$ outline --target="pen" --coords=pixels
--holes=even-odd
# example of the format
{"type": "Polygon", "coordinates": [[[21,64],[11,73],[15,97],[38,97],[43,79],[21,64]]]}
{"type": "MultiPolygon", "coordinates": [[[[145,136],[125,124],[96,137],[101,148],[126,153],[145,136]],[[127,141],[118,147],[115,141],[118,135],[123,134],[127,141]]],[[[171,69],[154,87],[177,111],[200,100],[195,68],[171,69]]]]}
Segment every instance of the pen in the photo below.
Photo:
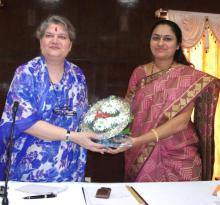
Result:
{"type": "Polygon", "coordinates": [[[138,192],[131,186],[126,186],[128,190],[132,195],[139,203],[144,205],[148,205],[148,204],[138,192]]]}
{"type": "Polygon", "coordinates": [[[87,205],[87,201],[86,200],[84,188],[82,186],[82,191],[85,203],[87,205]]]}
{"type": "Polygon", "coordinates": [[[42,195],[36,195],[24,197],[23,199],[36,199],[49,198],[53,198],[57,196],[56,194],[52,193],[48,194],[42,195]]]}

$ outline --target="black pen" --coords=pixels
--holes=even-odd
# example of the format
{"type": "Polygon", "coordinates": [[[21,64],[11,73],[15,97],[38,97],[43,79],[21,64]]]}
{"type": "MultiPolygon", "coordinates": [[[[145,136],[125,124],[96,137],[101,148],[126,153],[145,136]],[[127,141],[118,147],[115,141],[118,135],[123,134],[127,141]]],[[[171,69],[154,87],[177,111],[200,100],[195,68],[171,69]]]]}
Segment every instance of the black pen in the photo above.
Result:
{"type": "Polygon", "coordinates": [[[57,196],[56,194],[52,193],[48,194],[42,195],[36,195],[24,197],[23,199],[36,199],[49,198],[53,198],[57,196]]]}
{"type": "Polygon", "coordinates": [[[86,200],[84,188],[82,186],[82,190],[85,203],[87,205],[87,201],[86,200]]]}

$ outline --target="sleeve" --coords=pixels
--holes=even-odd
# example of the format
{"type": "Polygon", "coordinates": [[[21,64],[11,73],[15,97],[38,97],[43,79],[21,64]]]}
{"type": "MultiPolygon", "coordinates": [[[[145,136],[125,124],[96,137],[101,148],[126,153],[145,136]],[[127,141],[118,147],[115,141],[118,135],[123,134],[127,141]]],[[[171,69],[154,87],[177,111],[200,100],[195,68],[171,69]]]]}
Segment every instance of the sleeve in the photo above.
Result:
{"type": "Polygon", "coordinates": [[[21,132],[23,132],[30,127],[37,121],[41,118],[38,114],[37,109],[37,104],[35,92],[36,92],[33,78],[34,78],[32,73],[27,69],[23,69],[23,67],[19,67],[16,71],[8,92],[6,100],[5,107],[3,112],[2,119],[0,126],[2,128],[6,127],[10,128],[12,121],[12,114],[13,116],[12,108],[15,101],[17,101],[19,105],[18,110],[16,115],[15,130],[15,136],[19,136],[21,132]]]}
{"type": "Polygon", "coordinates": [[[33,82],[33,76],[31,72],[26,69],[26,72],[21,65],[16,71],[8,92],[6,100],[4,109],[0,123],[0,180],[4,180],[4,176],[6,161],[6,148],[8,144],[8,139],[11,134],[12,130],[12,123],[13,113],[12,109],[15,101],[19,103],[18,109],[16,115],[16,119],[15,123],[13,141],[25,130],[31,126],[41,118],[38,116],[35,96],[34,92],[35,90],[33,82]]]}
{"type": "Polygon", "coordinates": [[[129,82],[127,92],[125,98],[126,99],[130,102],[133,96],[133,95],[135,92],[137,84],[140,78],[141,70],[142,70],[141,66],[140,66],[136,68],[133,72],[129,80],[129,82]]]}

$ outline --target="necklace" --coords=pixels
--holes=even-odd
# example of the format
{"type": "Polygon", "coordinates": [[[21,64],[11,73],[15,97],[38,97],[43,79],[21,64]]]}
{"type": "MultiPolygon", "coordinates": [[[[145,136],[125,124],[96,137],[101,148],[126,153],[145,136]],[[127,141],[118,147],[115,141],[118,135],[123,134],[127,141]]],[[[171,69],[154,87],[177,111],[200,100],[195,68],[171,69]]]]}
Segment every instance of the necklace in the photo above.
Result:
{"type": "Polygon", "coordinates": [[[174,62],[171,63],[167,68],[163,69],[161,69],[161,70],[154,73],[154,70],[155,64],[153,61],[151,71],[151,75],[157,74],[162,72],[170,70],[170,69],[174,64],[174,62]]]}
{"type": "MultiPolygon", "coordinates": [[[[58,95],[56,91],[58,88],[54,87],[56,86],[51,80],[50,78],[50,84],[52,88],[52,90],[56,98],[57,104],[52,110],[54,114],[64,116],[75,116],[77,114],[76,110],[72,110],[67,104],[68,100],[67,97],[66,97],[64,105],[60,105],[62,104],[61,100],[62,102],[62,96],[58,97],[58,95]]],[[[68,96],[67,94],[66,96],[68,96]]]]}

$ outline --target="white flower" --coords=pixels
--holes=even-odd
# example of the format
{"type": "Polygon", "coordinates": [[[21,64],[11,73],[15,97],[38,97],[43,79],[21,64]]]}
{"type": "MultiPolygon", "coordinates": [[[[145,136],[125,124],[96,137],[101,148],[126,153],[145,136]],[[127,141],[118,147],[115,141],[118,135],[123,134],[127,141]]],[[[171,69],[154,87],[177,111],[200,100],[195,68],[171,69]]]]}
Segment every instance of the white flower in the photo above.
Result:
{"type": "Polygon", "coordinates": [[[125,100],[115,96],[111,96],[107,98],[99,101],[89,109],[89,110],[86,114],[82,124],[81,123],[81,127],[82,131],[92,131],[103,134],[103,139],[107,139],[113,137],[118,134],[123,130],[125,129],[129,122],[131,117],[130,108],[130,107],[129,103],[125,101],[125,100]]]}
{"type": "Polygon", "coordinates": [[[117,112],[119,112],[118,107],[119,109],[118,101],[116,99],[112,99],[114,100],[108,101],[106,102],[101,105],[100,110],[103,112],[111,114],[117,114],[117,112]]]}
{"type": "Polygon", "coordinates": [[[99,118],[94,122],[93,127],[94,131],[101,132],[107,129],[111,128],[111,124],[107,123],[106,124],[106,119],[102,118],[99,118]]]}
{"type": "Polygon", "coordinates": [[[119,114],[119,116],[117,118],[117,122],[118,124],[127,122],[129,120],[128,116],[127,116],[123,114],[119,114]]]}
{"type": "Polygon", "coordinates": [[[95,119],[96,113],[91,113],[91,115],[87,115],[84,120],[85,120],[86,123],[91,124],[95,119]]]}

